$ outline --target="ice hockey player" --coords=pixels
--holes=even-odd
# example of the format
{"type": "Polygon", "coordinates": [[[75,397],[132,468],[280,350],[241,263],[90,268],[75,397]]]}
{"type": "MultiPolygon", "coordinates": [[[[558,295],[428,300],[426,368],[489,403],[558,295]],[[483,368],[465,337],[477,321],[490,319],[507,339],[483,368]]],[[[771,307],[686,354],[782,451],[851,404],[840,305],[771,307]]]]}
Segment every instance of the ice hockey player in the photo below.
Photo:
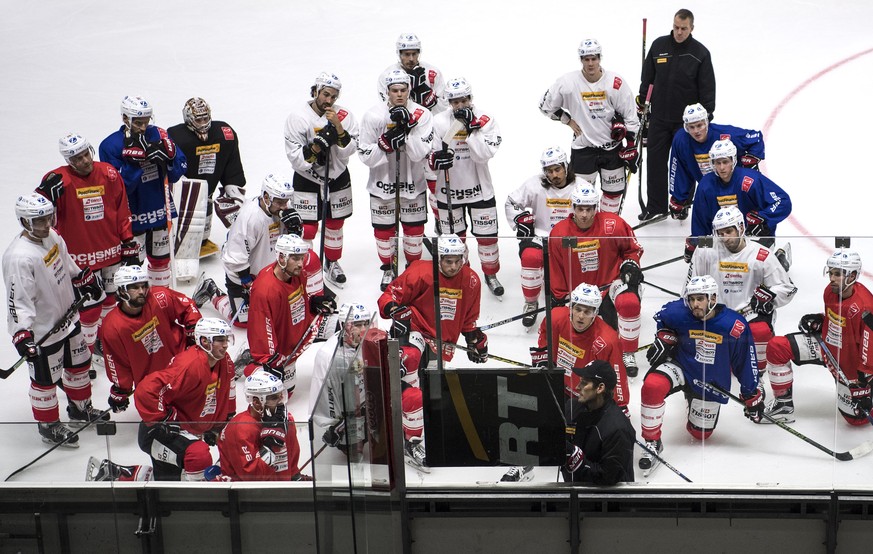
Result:
{"type": "Polygon", "coordinates": [[[274,262],[261,270],[257,277],[257,286],[253,288],[250,298],[249,323],[247,330],[250,351],[253,362],[244,371],[248,377],[259,365],[276,374],[282,379],[289,396],[294,393],[296,382],[296,360],[315,337],[314,316],[326,316],[337,310],[333,296],[311,295],[307,290],[307,273],[304,266],[310,248],[308,243],[298,235],[287,234],[279,237],[276,243],[274,262]]]}
{"type": "Polygon", "coordinates": [[[871,341],[871,324],[870,313],[873,309],[873,298],[869,289],[858,281],[862,270],[861,258],[857,251],[845,247],[835,251],[827,260],[825,270],[830,282],[823,292],[824,312],[804,315],[799,322],[800,333],[791,333],[771,339],[767,346],[768,372],[775,399],[766,413],[776,419],[786,422],[794,422],[792,361],[798,365],[811,364],[826,365],[834,377],[837,390],[837,409],[850,425],[866,425],[868,421],[865,411],[869,414],[873,406],[871,399],[871,383],[873,379],[873,363],[866,350],[871,341]],[[822,351],[819,339],[823,340],[829,352],[838,362],[842,377],[822,351]]]}
{"type": "MultiPolygon", "coordinates": [[[[245,200],[245,190],[246,180],[240,154],[237,132],[226,122],[212,119],[210,106],[202,97],[193,97],[187,100],[182,110],[183,122],[167,129],[167,134],[184,154],[187,161],[186,178],[206,180],[207,184],[205,225],[200,255],[204,257],[217,252],[219,248],[209,239],[214,205],[221,223],[227,228],[232,223],[245,200]],[[213,196],[220,182],[221,189],[213,204],[213,196]]],[[[179,206],[179,219],[184,222],[187,210],[185,206],[179,206]]]]}
{"type": "Polygon", "coordinates": [[[343,228],[345,220],[353,214],[353,201],[350,175],[348,169],[349,158],[357,151],[359,130],[357,120],[348,109],[336,104],[342,88],[342,81],[333,73],[323,72],[317,75],[310,91],[312,99],[299,105],[286,119],[284,133],[286,154],[294,170],[293,185],[295,191],[293,205],[303,220],[303,238],[312,241],[327,209],[327,219],[322,222],[326,276],[332,282],[341,286],[348,280],[339,263],[343,249],[343,228]],[[329,181],[327,194],[329,199],[327,208],[323,204],[325,175],[329,181]],[[324,164],[329,160],[328,168],[324,164]]]}
{"type": "Polygon", "coordinates": [[[137,385],[134,395],[136,407],[142,420],[139,428],[138,441],[141,450],[151,456],[155,479],[173,481],[201,481],[205,479],[204,471],[213,464],[209,446],[215,445],[220,432],[236,412],[234,367],[227,350],[234,338],[230,324],[219,318],[202,318],[195,326],[194,334],[196,345],[175,356],[165,369],[149,374],[137,385]]]}
{"type": "MultiPolygon", "coordinates": [[[[260,196],[246,201],[229,230],[221,252],[221,259],[226,275],[227,296],[212,279],[203,275],[196,285],[192,297],[200,308],[208,301],[229,321],[233,320],[235,326],[245,328],[248,320],[249,296],[255,278],[263,268],[275,261],[274,247],[279,236],[288,233],[300,236],[303,232],[302,220],[296,210],[288,206],[295,193],[291,182],[275,174],[269,174],[263,179],[260,196]]],[[[320,294],[323,289],[323,275],[320,262],[315,253],[310,253],[305,264],[309,277],[307,288],[311,294],[320,294]]]]}
{"type": "Polygon", "coordinates": [[[616,372],[613,365],[603,360],[594,360],[581,367],[576,367],[572,371],[577,381],[574,398],[568,399],[565,410],[567,437],[567,461],[561,469],[565,482],[579,482],[605,486],[634,481],[633,455],[636,433],[624,412],[614,402],[613,390],[617,382],[616,372]]]}
{"type": "Polygon", "coordinates": [[[578,52],[582,67],[581,71],[573,71],[562,76],[545,92],[539,108],[543,114],[570,127],[573,132],[570,161],[574,174],[594,185],[599,174],[602,192],[601,211],[619,213],[627,185],[626,170],[636,172],[639,156],[636,139],[640,126],[631,89],[622,77],[601,67],[602,47],[596,39],[586,38],[579,44],[578,52]]]}
{"type": "Polygon", "coordinates": [[[494,189],[488,163],[497,152],[502,140],[496,120],[473,105],[472,88],[464,77],[448,79],[444,94],[452,109],[433,116],[434,135],[433,150],[427,157],[428,168],[433,171],[435,179],[428,179],[428,188],[437,205],[438,228],[458,235],[464,240],[468,229],[467,217],[470,221],[469,229],[477,241],[479,257],[485,282],[490,292],[499,298],[504,294],[504,288],[496,276],[500,268],[498,244],[498,222],[494,189]],[[453,136],[446,136],[456,122],[463,125],[453,136]],[[452,218],[450,223],[447,195],[451,191],[452,218]]]}
{"type": "Polygon", "coordinates": [[[92,351],[92,363],[103,363],[101,352],[95,346],[99,322],[115,305],[113,275],[121,264],[139,264],[139,246],[133,239],[128,202],[124,183],[116,169],[110,164],[93,160],[94,149],[86,138],[74,133],[69,133],[59,140],[59,150],[67,165],[56,168],[44,176],[36,191],[46,197],[54,206],[57,221],[55,229],[65,240],[70,254],[79,267],[89,267],[92,272],[100,274],[105,293],[86,302],[80,310],[80,321],[85,342],[92,351]]]}
{"type": "Polygon", "coordinates": [[[392,64],[382,71],[377,81],[377,91],[383,101],[387,101],[389,97],[387,84],[385,78],[391,73],[398,70],[405,72],[410,78],[411,88],[409,96],[412,101],[436,113],[447,109],[447,103],[441,95],[445,85],[442,73],[433,65],[420,60],[421,42],[417,35],[410,33],[402,33],[396,41],[396,49],[398,57],[398,62],[392,64]]]}
{"type": "Polygon", "coordinates": [[[677,131],[673,138],[670,154],[669,187],[670,196],[669,203],[670,214],[673,219],[682,220],[688,218],[688,209],[692,202],[697,184],[703,176],[713,170],[709,152],[716,140],[730,139],[736,147],[739,163],[745,168],[759,171],[759,163],[763,161],[765,154],[764,140],[760,131],[740,128],[729,125],[710,123],[708,112],[701,104],[697,103],[685,107],[683,115],[684,128],[677,131]]]}
{"type": "Polygon", "coordinates": [[[378,104],[365,113],[361,126],[359,153],[362,162],[370,168],[367,190],[370,195],[371,219],[383,275],[380,287],[383,291],[396,276],[391,263],[397,259],[397,228],[398,218],[403,228],[403,248],[407,265],[422,257],[422,241],[427,215],[425,159],[432,151],[433,130],[431,113],[424,107],[410,100],[410,77],[405,71],[397,69],[385,75],[384,84],[387,91],[387,101],[378,104]],[[400,214],[395,213],[398,190],[400,199],[400,214]]]}
{"type": "Polygon", "coordinates": [[[602,301],[602,296],[598,287],[581,282],[573,291],[570,296],[569,306],[561,306],[553,308],[551,313],[552,343],[549,349],[547,326],[548,319],[544,319],[539,328],[538,345],[530,349],[533,366],[546,367],[550,355],[554,367],[564,370],[564,393],[569,398],[578,397],[579,378],[574,372],[574,368],[580,368],[595,360],[603,360],[613,368],[617,376],[616,383],[609,389],[614,391],[614,399],[618,406],[627,414],[630,390],[622,357],[622,352],[617,332],[597,315],[602,301]]]}
{"type": "MultiPolygon", "coordinates": [[[[654,317],[657,328],[654,341],[646,353],[650,366],[641,389],[641,424],[642,436],[650,450],[659,453],[663,450],[661,427],[666,407],[665,399],[674,392],[683,391],[688,405],[687,431],[696,439],[705,440],[714,432],[721,405],[727,403],[728,397],[703,385],[708,382],[729,392],[732,373],[740,383],[740,397],[745,403],[744,415],[755,423],[761,423],[764,407],[764,394],[759,382],[753,338],[747,322],[740,314],[718,302],[718,284],[710,275],[693,277],[685,287],[684,298],[667,303],[654,317]]],[[[656,467],[658,460],[649,452],[644,452],[638,464],[646,475],[656,467]]]]}
{"type": "Polygon", "coordinates": [[[689,261],[695,247],[694,237],[711,235],[711,222],[720,208],[735,203],[746,218],[746,236],[756,237],[761,244],[770,247],[775,243],[773,238],[778,224],[790,215],[792,207],[790,198],[784,190],[758,171],[737,166],[737,149],[729,139],[715,141],[710,151],[710,158],[714,171],[702,177],[694,198],[691,219],[691,238],[686,242],[685,251],[686,261],[689,261]]]}
{"type": "Polygon", "coordinates": [[[719,209],[712,223],[712,230],[717,239],[713,248],[696,248],[689,269],[688,280],[698,276],[711,275],[719,286],[721,303],[737,311],[747,318],[755,344],[759,376],[766,370],[766,350],[768,341],[774,336],[773,331],[776,315],[775,309],[785,306],[793,299],[797,289],[775,255],[766,248],[745,238],[745,221],[743,215],[734,204],[719,209]]]}
{"type": "Polygon", "coordinates": [[[221,474],[234,481],[301,480],[298,464],[300,451],[294,420],[286,410],[287,394],[280,378],[266,371],[258,370],[246,378],[244,385],[245,397],[249,407],[235,416],[222,430],[217,444],[220,457],[221,474]]]}
{"type": "Polygon", "coordinates": [[[111,384],[108,401],[110,408],[115,412],[125,411],[129,406],[129,398],[135,387],[149,374],[167,367],[173,357],[194,344],[194,331],[201,314],[192,300],[183,294],[169,288],[157,286],[151,288],[147,272],[141,266],[133,265],[119,268],[115,275],[117,306],[106,317],[99,333],[106,361],[105,370],[111,384]]]}
{"type": "Polygon", "coordinates": [[[132,217],[132,232],[137,243],[145,250],[150,278],[155,285],[168,286],[172,280],[172,271],[170,267],[170,245],[168,217],[173,217],[175,210],[172,200],[168,202],[170,185],[182,177],[187,169],[187,163],[184,153],[178,152],[175,144],[165,130],[150,124],[153,118],[153,106],[142,96],[124,96],[121,105],[122,127],[102,141],[99,148],[100,160],[111,164],[119,171],[126,186],[127,197],[132,217]]]}
{"type": "Polygon", "coordinates": [[[40,194],[32,193],[17,197],[14,215],[24,230],[15,237],[2,256],[2,271],[7,293],[7,329],[20,356],[26,359],[30,380],[29,394],[32,411],[42,440],[48,444],[78,447],[78,436],[60,422],[56,389],[60,384],[68,399],[67,414],[74,425],[98,420],[102,413],[91,405],[91,383],[89,377],[91,355],[81,330],[78,313],[74,313],[51,336],[47,336],[57,323],[61,322],[77,299],[86,296],[97,299],[103,292],[95,275],[88,266],[81,270],[70,256],[64,239],[52,228],[55,216],[53,204],[40,194]]]}
{"type": "Polygon", "coordinates": [[[392,320],[392,337],[405,337],[412,331],[418,331],[423,335],[435,354],[435,322],[440,321],[443,345],[442,356],[444,361],[451,361],[454,354],[453,343],[457,343],[458,337],[463,334],[469,349],[466,355],[472,363],[486,363],[488,356],[488,338],[475,324],[480,314],[481,282],[477,274],[465,262],[466,246],[457,235],[448,234],[438,238],[438,255],[440,315],[434,313],[434,282],[431,262],[422,260],[414,263],[386,288],[378,300],[380,314],[383,318],[392,320]]]}
{"type": "Polygon", "coordinates": [[[553,226],[568,217],[573,211],[570,197],[575,187],[575,173],[569,171],[566,154],[559,146],[552,146],[545,149],[540,156],[542,172],[529,178],[518,188],[509,194],[505,203],[506,218],[519,239],[519,253],[521,260],[521,285],[524,299],[523,312],[529,314],[522,319],[523,326],[529,328],[535,326],[539,304],[539,298],[543,282],[543,267],[542,244],[536,236],[548,236],[553,226]]]}
{"type": "Polygon", "coordinates": [[[550,288],[557,305],[565,302],[577,284],[585,282],[601,288],[605,297],[600,309],[601,318],[618,331],[625,367],[630,378],[639,374],[635,358],[640,333],[641,295],[640,285],[643,279],[640,263],[643,250],[629,224],[616,214],[599,211],[600,195],[589,183],[583,181],[576,186],[570,197],[574,212],[553,227],[549,237],[550,288]],[[562,244],[566,237],[576,245],[566,248],[562,244]]]}

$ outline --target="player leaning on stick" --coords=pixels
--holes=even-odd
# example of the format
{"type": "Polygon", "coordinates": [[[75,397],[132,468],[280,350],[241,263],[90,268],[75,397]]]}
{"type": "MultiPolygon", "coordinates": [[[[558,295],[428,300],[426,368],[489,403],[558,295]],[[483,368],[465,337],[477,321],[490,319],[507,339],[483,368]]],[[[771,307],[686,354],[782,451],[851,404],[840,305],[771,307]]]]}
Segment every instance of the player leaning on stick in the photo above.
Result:
{"type": "Polygon", "coordinates": [[[38,347],[36,343],[45,337],[79,297],[86,295],[96,298],[103,292],[90,268],[80,269],[69,254],[65,241],[52,227],[54,220],[54,206],[44,197],[35,193],[19,196],[15,204],[16,217],[23,230],[8,246],[2,257],[2,270],[7,293],[7,327],[18,353],[26,359],[30,378],[29,396],[34,418],[38,423],[39,433],[45,443],[77,447],[78,436],[70,437],[72,431],[60,422],[56,390],[60,384],[68,399],[67,411],[72,423],[83,423],[96,420],[101,412],[92,407],[90,378],[91,354],[86,345],[77,313],[63,326],[38,347]]]}

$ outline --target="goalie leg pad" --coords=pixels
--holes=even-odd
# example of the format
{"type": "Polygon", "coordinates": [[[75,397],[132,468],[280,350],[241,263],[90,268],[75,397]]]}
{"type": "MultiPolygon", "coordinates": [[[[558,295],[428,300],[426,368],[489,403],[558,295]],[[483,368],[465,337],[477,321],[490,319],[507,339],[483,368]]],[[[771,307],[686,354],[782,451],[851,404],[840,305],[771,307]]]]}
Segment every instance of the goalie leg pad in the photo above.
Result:
{"type": "Polygon", "coordinates": [[[176,224],[173,228],[175,233],[174,240],[174,251],[177,259],[199,259],[200,248],[204,238],[209,238],[205,233],[208,215],[207,204],[207,192],[208,186],[205,180],[183,178],[173,185],[173,194],[179,213],[176,224]]]}

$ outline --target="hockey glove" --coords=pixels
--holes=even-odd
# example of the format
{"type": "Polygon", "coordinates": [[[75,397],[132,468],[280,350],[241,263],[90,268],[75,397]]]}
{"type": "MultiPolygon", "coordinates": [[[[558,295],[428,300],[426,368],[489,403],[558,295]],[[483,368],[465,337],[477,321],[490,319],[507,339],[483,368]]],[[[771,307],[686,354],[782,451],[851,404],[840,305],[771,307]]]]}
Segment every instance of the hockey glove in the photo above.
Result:
{"type": "Polygon", "coordinates": [[[798,327],[801,332],[807,335],[819,334],[822,330],[824,322],[824,315],[819,313],[817,314],[807,314],[801,317],[798,327]]]}
{"type": "Polygon", "coordinates": [[[323,442],[329,446],[336,447],[342,443],[345,435],[345,420],[341,421],[328,427],[322,437],[323,442]]]}
{"type": "Polygon", "coordinates": [[[390,332],[392,338],[401,338],[407,336],[411,331],[411,320],[414,314],[413,309],[407,306],[398,304],[395,302],[391,302],[386,305],[385,312],[392,321],[392,326],[390,332]]]}
{"type": "Polygon", "coordinates": [[[250,292],[253,285],[254,277],[250,272],[250,268],[246,268],[246,269],[238,273],[241,284],[241,290],[239,291],[241,299],[247,304],[250,302],[250,292]]]}
{"type": "Polygon", "coordinates": [[[655,339],[653,343],[648,349],[646,353],[646,357],[651,367],[655,367],[664,363],[673,356],[674,351],[678,341],[677,334],[672,329],[666,328],[657,330],[655,339]]]}
{"type": "Polygon", "coordinates": [[[305,145],[302,150],[303,155],[306,162],[313,165],[317,165],[324,166],[326,162],[326,155],[325,153],[326,149],[322,149],[316,152],[312,149],[312,145],[305,145]]]}
{"type": "Polygon", "coordinates": [[[72,283],[77,293],[81,297],[89,296],[93,300],[98,300],[103,292],[102,281],[100,277],[91,271],[90,267],[85,267],[76,277],[72,279],[72,283]]]}
{"type": "Polygon", "coordinates": [[[475,116],[471,107],[465,107],[454,111],[453,115],[455,119],[463,122],[467,132],[470,133],[481,128],[482,124],[475,116]]]}
{"type": "Polygon", "coordinates": [[[580,447],[567,441],[566,444],[567,460],[565,466],[568,472],[572,473],[580,469],[584,462],[584,452],[580,447]]]}
{"type": "Polygon", "coordinates": [[[261,366],[263,370],[271,374],[284,381],[285,377],[284,372],[284,368],[282,364],[283,356],[278,352],[274,352],[268,359],[261,363],[261,366]]]}
{"type": "Polygon", "coordinates": [[[770,237],[773,235],[772,231],[764,219],[760,215],[757,211],[751,211],[746,214],[747,227],[746,234],[750,236],[761,237],[770,237]]]}
{"type": "Polygon", "coordinates": [[[172,161],[176,155],[176,148],[174,142],[168,137],[162,138],[156,142],[147,144],[144,133],[140,137],[141,145],[144,151],[146,159],[154,163],[166,164],[172,161]]]}
{"type": "Polygon", "coordinates": [[[631,287],[638,287],[642,282],[644,278],[643,273],[637,263],[632,260],[625,260],[620,267],[620,279],[631,287]]]}
{"type": "Polygon", "coordinates": [[[683,220],[687,219],[688,215],[688,207],[681,203],[672,196],[670,196],[669,203],[669,209],[671,217],[676,220],[683,220]]]}
{"type": "Polygon", "coordinates": [[[690,263],[692,259],[694,252],[697,247],[696,241],[693,241],[690,237],[686,239],[685,244],[684,250],[683,259],[686,263],[690,263]]]}
{"type": "Polygon", "coordinates": [[[440,170],[447,170],[453,166],[454,156],[454,149],[447,149],[446,150],[432,151],[427,158],[429,168],[435,171],[440,170]]]}
{"type": "Polygon", "coordinates": [[[42,180],[38,187],[38,191],[43,194],[46,198],[50,200],[53,205],[56,205],[57,201],[62,195],[64,191],[64,185],[62,176],[53,172],[49,172],[42,180]]]}
{"type": "Polygon", "coordinates": [[[865,413],[865,415],[869,414],[873,408],[873,398],[871,398],[871,387],[869,383],[865,384],[862,384],[858,382],[853,382],[849,384],[849,388],[852,404],[856,409],[865,413]]]}
{"type": "Polygon", "coordinates": [[[50,370],[47,356],[40,346],[36,345],[33,333],[29,328],[18,332],[13,337],[13,342],[20,356],[24,357],[34,373],[34,376],[38,376],[44,378],[50,374],[50,370]]]}
{"type": "Polygon", "coordinates": [[[616,112],[612,119],[610,136],[613,142],[618,142],[624,140],[627,134],[627,128],[622,115],[616,112]]]}
{"type": "Polygon", "coordinates": [[[378,145],[380,149],[387,153],[391,153],[400,148],[405,144],[406,138],[405,129],[399,125],[395,125],[395,126],[385,131],[378,139],[378,145]]]}
{"type": "Polygon", "coordinates": [[[551,304],[552,308],[557,307],[563,306],[567,304],[569,300],[569,295],[560,298],[549,292],[549,296],[551,300],[551,304]]]}
{"type": "Polygon", "coordinates": [[[628,169],[632,173],[636,173],[638,168],[639,156],[639,150],[635,144],[635,136],[629,132],[626,138],[626,145],[619,150],[619,156],[625,163],[628,169]]]}
{"type": "Polygon", "coordinates": [[[303,233],[303,224],[302,219],[297,211],[293,208],[287,208],[279,212],[279,217],[284,226],[287,233],[296,235],[302,237],[303,233]]]}
{"type": "Polygon", "coordinates": [[[645,103],[645,99],[638,95],[635,98],[635,103],[638,116],[642,121],[647,112],[647,109],[645,103]]]}
{"type": "Polygon", "coordinates": [[[548,365],[548,347],[530,347],[531,365],[534,367],[546,368],[548,365]]]}
{"type": "Polygon", "coordinates": [[[132,240],[121,242],[120,248],[121,254],[121,266],[140,265],[140,260],[139,256],[140,250],[139,244],[132,240]]]}
{"type": "Polygon", "coordinates": [[[400,127],[404,133],[410,126],[410,122],[411,114],[405,106],[394,106],[389,109],[389,119],[394,122],[396,127],[400,127]]]}
{"type": "Polygon", "coordinates": [[[417,66],[411,73],[412,81],[412,87],[410,93],[410,98],[415,102],[429,109],[436,104],[437,98],[428,82],[425,68],[421,66],[417,66]]]}
{"type": "Polygon", "coordinates": [[[217,432],[212,430],[208,430],[203,433],[201,439],[209,446],[217,446],[218,437],[220,432],[217,432]]]}
{"type": "Polygon", "coordinates": [[[108,400],[109,407],[115,414],[126,410],[130,404],[129,398],[132,392],[133,391],[126,391],[117,387],[114,383],[110,388],[108,400]]]}
{"type": "Polygon", "coordinates": [[[759,163],[763,160],[751,154],[745,154],[740,157],[740,162],[743,167],[748,169],[759,170],[759,163]]]}
{"type": "Polygon", "coordinates": [[[760,285],[755,290],[752,297],[751,297],[749,306],[755,313],[763,315],[769,315],[773,313],[774,307],[775,293],[774,293],[764,285],[760,285]]]}
{"type": "Polygon", "coordinates": [[[274,451],[280,450],[286,447],[285,441],[288,427],[286,408],[284,404],[278,404],[272,414],[264,413],[262,420],[263,426],[260,435],[262,445],[267,447],[274,451]]]}
{"type": "Polygon", "coordinates": [[[741,394],[740,397],[745,405],[744,412],[744,416],[748,418],[753,422],[757,424],[762,422],[765,407],[763,389],[759,387],[755,391],[753,395],[746,397],[741,394]]]}
{"type": "Polygon", "coordinates": [[[221,188],[220,195],[224,197],[229,198],[239,203],[245,203],[245,194],[243,190],[240,186],[228,184],[229,185],[225,185],[221,188]]]}
{"type": "Polygon", "coordinates": [[[309,298],[309,307],[311,315],[328,315],[334,313],[337,307],[335,299],[329,296],[323,295],[316,295],[309,298]]]}
{"type": "Polygon", "coordinates": [[[324,151],[329,150],[331,146],[336,145],[338,142],[339,137],[336,128],[329,122],[324,127],[317,132],[312,142],[316,144],[324,151]]]}
{"type": "Polygon", "coordinates": [[[124,145],[122,152],[122,157],[136,161],[140,161],[146,158],[145,150],[143,144],[147,144],[143,134],[135,134],[131,133],[126,135],[124,145]]]}
{"type": "Polygon", "coordinates": [[[181,426],[176,420],[177,415],[175,409],[171,407],[167,407],[167,415],[163,420],[153,425],[150,432],[156,440],[166,445],[182,432],[181,426]]]}
{"type": "Polygon", "coordinates": [[[466,332],[465,331],[464,336],[467,343],[467,347],[471,349],[467,354],[469,360],[474,363],[485,363],[488,359],[488,343],[487,336],[479,329],[477,328],[472,331],[466,332]]]}
{"type": "Polygon", "coordinates": [[[527,238],[535,236],[535,217],[528,211],[524,211],[513,218],[516,225],[516,233],[518,238],[527,238]]]}

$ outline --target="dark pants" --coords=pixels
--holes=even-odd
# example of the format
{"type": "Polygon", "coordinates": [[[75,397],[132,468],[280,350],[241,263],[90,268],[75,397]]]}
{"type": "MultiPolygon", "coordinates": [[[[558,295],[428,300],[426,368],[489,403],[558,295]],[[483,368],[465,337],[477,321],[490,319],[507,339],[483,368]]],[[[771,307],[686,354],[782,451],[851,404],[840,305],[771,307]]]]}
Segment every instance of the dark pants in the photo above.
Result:
{"type": "Polygon", "coordinates": [[[646,158],[647,180],[647,212],[651,214],[660,214],[668,212],[668,171],[669,155],[674,134],[682,127],[682,123],[671,123],[654,119],[649,122],[646,158]]]}

